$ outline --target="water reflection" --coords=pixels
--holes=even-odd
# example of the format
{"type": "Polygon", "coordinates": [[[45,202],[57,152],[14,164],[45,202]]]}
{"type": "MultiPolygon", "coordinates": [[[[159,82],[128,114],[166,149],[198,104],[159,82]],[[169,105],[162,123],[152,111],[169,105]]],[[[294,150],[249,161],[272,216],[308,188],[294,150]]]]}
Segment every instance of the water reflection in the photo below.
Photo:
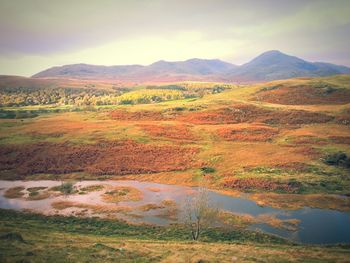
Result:
{"type": "MultiPolygon", "coordinates": [[[[22,198],[10,199],[3,196],[7,188],[22,186],[26,188],[43,186],[50,188],[62,184],[58,181],[0,181],[0,208],[20,210],[28,209],[48,215],[59,214],[68,215],[103,216],[103,213],[95,212],[88,208],[75,207],[59,210],[53,208],[52,203],[63,201],[92,206],[129,207],[129,212],[112,213],[113,216],[137,223],[150,223],[162,225],[166,225],[176,221],[176,217],[166,217],[168,207],[166,207],[144,211],[139,209],[140,206],[148,204],[161,204],[163,200],[173,200],[179,209],[182,207],[188,195],[191,195],[196,189],[184,186],[168,185],[154,183],[133,181],[85,181],[77,182],[74,186],[78,189],[88,186],[97,185],[105,185],[105,189],[89,192],[82,194],[76,193],[68,196],[58,195],[52,195],[47,199],[31,201],[22,198]],[[136,188],[142,192],[142,199],[137,201],[126,201],[115,203],[106,203],[101,196],[106,192],[107,187],[127,186],[136,188]]],[[[256,217],[263,215],[270,214],[281,220],[294,219],[300,220],[299,226],[297,231],[290,231],[274,227],[270,225],[259,223],[249,226],[249,229],[259,230],[285,237],[298,242],[319,244],[324,243],[350,243],[350,213],[326,209],[305,208],[297,210],[289,211],[268,207],[262,207],[258,205],[253,201],[248,199],[249,196],[233,197],[215,192],[209,191],[209,199],[212,205],[224,210],[240,214],[244,214],[256,217]]]]}

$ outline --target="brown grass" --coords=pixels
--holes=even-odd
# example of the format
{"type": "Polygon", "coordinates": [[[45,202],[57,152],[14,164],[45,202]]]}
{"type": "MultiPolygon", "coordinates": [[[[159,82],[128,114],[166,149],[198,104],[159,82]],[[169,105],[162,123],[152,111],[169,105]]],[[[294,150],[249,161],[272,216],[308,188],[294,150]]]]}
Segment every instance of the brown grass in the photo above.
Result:
{"type": "Polygon", "coordinates": [[[106,187],[103,185],[90,185],[88,186],[82,187],[78,190],[85,192],[89,192],[100,191],[104,189],[106,187]]]}
{"type": "Polygon", "coordinates": [[[14,199],[23,197],[24,193],[21,191],[25,190],[25,187],[19,186],[17,187],[15,187],[7,189],[4,194],[4,197],[11,199],[14,199]]]}
{"type": "Polygon", "coordinates": [[[42,191],[38,192],[31,192],[27,198],[27,200],[41,200],[49,198],[51,194],[47,191],[42,191]]]}
{"type": "Polygon", "coordinates": [[[160,204],[161,207],[165,209],[156,215],[156,216],[162,218],[164,218],[170,220],[176,220],[179,212],[179,209],[177,204],[174,200],[168,199],[164,199],[166,200],[162,200],[162,201],[160,204]]]}
{"type": "Polygon", "coordinates": [[[151,121],[149,120],[156,121],[166,120],[169,119],[165,117],[161,112],[151,111],[143,111],[131,112],[120,110],[115,110],[110,113],[110,117],[115,120],[130,121],[151,121]]]}
{"type": "Polygon", "coordinates": [[[327,209],[333,209],[341,211],[350,211],[350,197],[342,197],[334,195],[308,194],[309,195],[287,194],[263,193],[257,194],[259,193],[249,196],[254,200],[261,206],[271,206],[277,208],[292,210],[300,209],[306,206],[314,208],[327,209]]]}
{"type": "Polygon", "coordinates": [[[287,183],[280,183],[264,179],[256,178],[227,178],[223,184],[224,187],[231,188],[235,190],[246,191],[260,190],[267,191],[277,191],[290,192],[294,192],[298,190],[298,187],[294,185],[291,185],[287,183]]]}
{"type": "Polygon", "coordinates": [[[138,207],[137,209],[141,210],[142,211],[149,211],[151,210],[162,209],[166,207],[158,204],[152,203],[148,203],[150,204],[146,204],[138,207]]]}
{"type": "Polygon", "coordinates": [[[270,124],[292,125],[296,125],[314,123],[324,123],[329,122],[334,119],[334,117],[321,113],[304,111],[302,110],[271,110],[273,109],[259,107],[247,104],[235,104],[231,106],[208,111],[194,112],[189,113],[177,118],[179,120],[196,124],[223,124],[245,123],[243,122],[249,123],[258,122],[270,124]]]}
{"type": "Polygon", "coordinates": [[[300,222],[300,220],[296,219],[287,219],[283,220],[276,217],[275,215],[271,214],[262,214],[255,218],[255,222],[258,223],[262,223],[267,224],[273,227],[290,231],[297,231],[298,229],[298,225],[300,222]]]}
{"type": "Polygon", "coordinates": [[[252,125],[254,126],[244,127],[224,127],[217,130],[218,135],[226,140],[233,141],[268,141],[270,140],[278,134],[278,129],[266,126],[258,125],[252,125]]]}
{"type": "Polygon", "coordinates": [[[227,226],[229,227],[240,228],[245,228],[250,225],[255,223],[255,221],[254,217],[248,214],[235,214],[231,212],[222,210],[221,209],[218,213],[218,219],[227,226]]]}
{"type": "Polygon", "coordinates": [[[31,187],[26,189],[30,192],[37,192],[38,191],[47,189],[47,187],[31,187]]]}
{"type": "Polygon", "coordinates": [[[188,126],[188,125],[181,124],[173,125],[160,125],[142,124],[144,125],[139,125],[145,132],[154,137],[162,137],[177,140],[195,140],[196,138],[190,130],[188,126]]]}
{"type": "Polygon", "coordinates": [[[111,188],[102,195],[102,197],[105,201],[112,202],[132,201],[138,201],[142,200],[143,195],[141,191],[136,188],[128,186],[116,186],[118,187],[113,187],[111,188]]]}
{"type": "Polygon", "coordinates": [[[343,144],[350,145],[350,136],[330,136],[329,139],[333,142],[337,144],[343,144]]]}
{"type": "Polygon", "coordinates": [[[67,208],[76,208],[89,209],[93,211],[95,213],[101,213],[105,214],[114,213],[123,213],[128,212],[132,210],[131,207],[123,206],[114,206],[100,205],[96,205],[86,204],[68,201],[57,201],[51,204],[54,209],[61,210],[63,210],[67,208]]]}
{"type": "Polygon", "coordinates": [[[334,92],[327,93],[325,89],[317,88],[312,87],[303,85],[295,86],[294,87],[286,86],[271,90],[257,92],[252,99],[254,100],[267,102],[272,103],[288,105],[304,105],[327,104],[345,104],[350,103],[350,90],[344,89],[339,89],[332,91],[334,92]]]}
{"type": "Polygon", "coordinates": [[[180,170],[184,170],[197,165],[193,158],[198,151],[197,148],[182,147],[180,146],[139,144],[133,141],[123,141],[119,142],[102,142],[92,145],[77,145],[66,143],[40,143],[25,145],[8,145],[0,148],[0,164],[1,170],[12,170],[17,173],[22,175],[43,173],[62,174],[78,172],[85,172],[96,175],[110,174],[118,174],[122,175],[127,174],[153,173],[165,171],[180,170]]]}

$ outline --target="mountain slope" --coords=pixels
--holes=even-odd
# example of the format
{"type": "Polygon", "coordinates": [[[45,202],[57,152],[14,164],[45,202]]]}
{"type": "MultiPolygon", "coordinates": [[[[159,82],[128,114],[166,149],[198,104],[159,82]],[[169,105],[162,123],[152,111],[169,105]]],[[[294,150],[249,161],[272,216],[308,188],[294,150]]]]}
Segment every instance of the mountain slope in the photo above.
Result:
{"type": "Polygon", "coordinates": [[[294,56],[287,55],[279,51],[273,50],[262,54],[242,66],[238,66],[216,59],[191,59],[184,61],[169,62],[162,60],[146,66],[136,65],[104,66],[100,66],[84,64],[76,64],[50,68],[34,75],[33,78],[65,78],[88,79],[113,79],[121,81],[144,82],[161,81],[159,82],[191,80],[239,82],[252,82],[267,81],[299,77],[312,77],[333,75],[340,74],[350,74],[350,68],[327,63],[320,62],[312,63],[294,56]]]}
{"type": "Polygon", "coordinates": [[[182,79],[193,79],[200,80],[202,76],[210,76],[214,79],[233,70],[238,66],[218,60],[190,59],[190,60],[175,62],[159,61],[147,66],[136,65],[116,66],[99,66],[84,64],[79,64],[67,65],[59,67],[54,67],[38,73],[33,76],[35,78],[60,77],[83,78],[93,78],[98,79],[102,78],[127,80],[132,81],[151,81],[155,79],[166,80],[171,80],[173,77],[175,80],[182,79]]]}
{"type": "Polygon", "coordinates": [[[268,51],[260,55],[249,62],[241,66],[235,71],[230,74],[230,79],[237,81],[267,81],[292,78],[297,77],[311,77],[350,73],[350,68],[349,68],[328,63],[311,63],[294,56],[290,56],[275,50],[268,51]]]}

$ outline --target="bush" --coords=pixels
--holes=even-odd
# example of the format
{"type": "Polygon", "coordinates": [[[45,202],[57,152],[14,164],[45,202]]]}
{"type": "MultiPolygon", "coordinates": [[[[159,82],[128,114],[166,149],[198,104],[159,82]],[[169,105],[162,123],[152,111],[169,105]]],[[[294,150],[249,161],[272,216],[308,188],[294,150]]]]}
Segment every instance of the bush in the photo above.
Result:
{"type": "Polygon", "coordinates": [[[201,170],[203,173],[214,173],[216,171],[215,168],[209,167],[202,167],[201,170]]]}
{"type": "Polygon", "coordinates": [[[51,189],[55,191],[59,191],[66,195],[68,195],[74,193],[74,184],[70,182],[65,182],[63,183],[59,186],[52,187],[51,189]]]}
{"type": "Polygon", "coordinates": [[[345,168],[350,168],[350,159],[345,153],[341,152],[337,152],[337,153],[330,154],[328,155],[324,158],[324,162],[329,165],[340,166],[347,167],[345,168]]]}

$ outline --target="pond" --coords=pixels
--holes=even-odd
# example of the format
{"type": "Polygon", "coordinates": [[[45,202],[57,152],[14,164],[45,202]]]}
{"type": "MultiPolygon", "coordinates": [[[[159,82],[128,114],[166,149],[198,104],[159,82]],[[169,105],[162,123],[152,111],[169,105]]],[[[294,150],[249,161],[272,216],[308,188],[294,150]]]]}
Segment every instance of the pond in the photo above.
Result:
{"type": "MultiPolygon", "coordinates": [[[[130,222],[139,223],[148,223],[160,225],[165,225],[178,222],[187,199],[196,192],[196,188],[182,186],[133,181],[82,181],[74,183],[74,192],[68,195],[61,194],[58,190],[62,183],[58,181],[0,181],[0,208],[37,212],[47,215],[61,215],[92,216],[124,219],[130,222]]],[[[249,199],[249,195],[244,195],[237,197],[222,194],[212,191],[208,191],[209,201],[211,205],[235,214],[248,216],[252,218],[272,218],[272,221],[282,222],[297,221],[297,228],[282,228],[263,220],[256,220],[249,224],[248,229],[257,230],[287,238],[296,242],[311,244],[321,244],[350,243],[350,212],[343,212],[327,209],[306,208],[295,210],[286,210],[278,209],[267,206],[262,207],[249,199]]]]}

